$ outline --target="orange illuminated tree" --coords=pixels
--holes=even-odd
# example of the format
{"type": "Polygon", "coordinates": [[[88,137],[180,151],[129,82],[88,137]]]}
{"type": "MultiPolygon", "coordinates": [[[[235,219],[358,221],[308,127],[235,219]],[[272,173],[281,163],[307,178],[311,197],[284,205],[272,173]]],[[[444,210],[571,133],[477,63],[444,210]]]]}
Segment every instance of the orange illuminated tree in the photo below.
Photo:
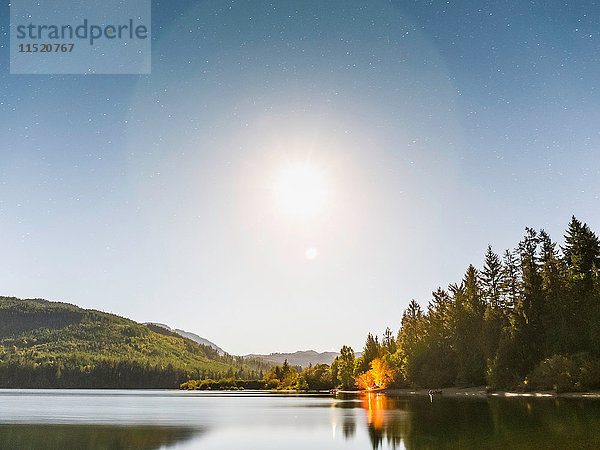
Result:
{"type": "Polygon", "coordinates": [[[357,379],[358,388],[365,390],[371,390],[377,388],[385,388],[392,384],[394,379],[394,371],[390,364],[385,359],[379,358],[375,358],[371,363],[371,369],[359,375],[357,379]]]}

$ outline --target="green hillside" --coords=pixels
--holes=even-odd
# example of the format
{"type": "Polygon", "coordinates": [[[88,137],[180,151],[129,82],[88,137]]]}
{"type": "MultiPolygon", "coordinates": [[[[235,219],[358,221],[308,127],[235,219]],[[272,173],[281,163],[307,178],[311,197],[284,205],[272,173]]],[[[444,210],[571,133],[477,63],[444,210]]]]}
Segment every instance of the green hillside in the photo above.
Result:
{"type": "Polygon", "coordinates": [[[246,378],[259,378],[262,367],[250,367],[241,359],[229,355],[221,356],[213,349],[158,327],[150,327],[119,316],[94,310],[83,309],[70,304],[36,299],[23,300],[9,297],[0,297],[0,388],[175,388],[189,379],[235,376],[246,378]]]}

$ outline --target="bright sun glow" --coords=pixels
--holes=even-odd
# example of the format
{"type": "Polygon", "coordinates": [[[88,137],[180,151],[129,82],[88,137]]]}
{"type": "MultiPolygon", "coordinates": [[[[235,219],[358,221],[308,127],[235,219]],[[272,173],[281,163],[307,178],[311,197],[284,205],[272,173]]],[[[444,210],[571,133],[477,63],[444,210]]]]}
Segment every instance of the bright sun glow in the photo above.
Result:
{"type": "Polygon", "coordinates": [[[311,247],[309,248],[307,248],[305,252],[305,258],[308,260],[312,260],[316,259],[319,255],[319,252],[317,248],[311,247]]]}
{"type": "Polygon", "coordinates": [[[324,205],[327,197],[327,193],[324,178],[321,172],[307,164],[296,164],[288,167],[281,171],[275,182],[274,191],[277,203],[280,209],[292,216],[300,218],[308,218],[315,215],[324,205]]]}

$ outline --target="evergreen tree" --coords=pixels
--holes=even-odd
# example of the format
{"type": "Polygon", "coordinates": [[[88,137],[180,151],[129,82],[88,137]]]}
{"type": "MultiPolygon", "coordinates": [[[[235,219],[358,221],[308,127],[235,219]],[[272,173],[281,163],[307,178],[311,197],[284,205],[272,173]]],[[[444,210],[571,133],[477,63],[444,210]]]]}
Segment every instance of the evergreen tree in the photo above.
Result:
{"type": "Polygon", "coordinates": [[[571,337],[575,339],[573,347],[584,349],[600,354],[600,294],[598,290],[600,259],[600,243],[595,233],[591,231],[587,224],[583,224],[573,216],[565,236],[565,245],[562,249],[565,263],[569,271],[570,280],[569,320],[572,327],[571,337]]]}
{"type": "Polygon", "coordinates": [[[583,224],[573,216],[567,230],[565,237],[565,246],[562,248],[565,261],[571,273],[572,278],[576,280],[581,279],[590,279],[595,269],[597,270],[600,266],[600,243],[596,234],[592,232],[586,224],[583,224]]]}
{"type": "Polygon", "coordinates": [[[512,254],[507,253],[505,260],[505,267],[510,267],[510,284],[514,283],[519,277],[520,281],[517,296],[514,292],[515,286],[510,286],[509,296],[513,296],[514,308],[510,316],[510,326],[503,331],[498,347],[498,351],[489,368],[488,375],[488,380],[492,386],[507,384],[513,384],[518,380],[522,380],[542,358],[544,345],[543,315],[544,301],[542,286],[542,278],[539,270],[538,247],[540,242],[537,232],[530,228],[526,228],[525,236],[518,246],[517,251],[519,258],[518,275],[513,272],[513,266],[512,254]]]}
{"type": "Polygon", "coordinates": [[[448,320],[451,313],[452,304],[452,300],[447,291],[446,291],[440,287],[432,293],[433,300],[428,304],[428,316],[430,327],[440,330],[438,334],[448,337],[448,320]]]}
{"type": "Polygon", "coordinates": [[[485,304],[480,287],[479,280],[479,274],[477,270],[473,265],[469,265],[463,281],[465,299],[467,307],[478,317],[483,318],[485,311],[485,304]]]}
{"type": "Polygon", "coordinates": [[[407,381],[413,384],[419,384],[419,374],[424,355],[422,341],[425,335],[425,319],[420,306],[413,298],[404,312],[398,337],[398,349],[407,381]]]}
{"type": "Polygon", "coordinates": [[[542,287],[542,277],[539,268],[537,252],[540,241],[536,231],[530,228],[526,228],[526,234],[523,240],[519,244],[520,259],[522,278],[522,294],[521,301],[517,303],[519,313],[523,315],[525,322],[533,327],[538,327],[541,314],[541,303],[543,302],[542,287]]]}
{"type": "Polygon", "coordinates": [[[483,293],[486,301],[485,323],[483,332],[484,350],[486,360],[492,359],[496,354],[502,329],[508,325],[507,311],[503,307],[502,297],[504,282],[504,269],[499,256],[493,252],[492,248],[489,244],[485,256],[484,267],[481,273],[481,281],[483,293]]]}
{"type": "Polygon", "coordinates": [[[344,389],[348,389],[354,386],[354,369],[355,357],[354,352],[351,347],[345,345],[340,349],[340,354],[337,361],[337,377],[341,385],[344,389]]]}
{"type": "Polygon", "coordinates": [[[380,355],[380,345],[377,336],[373,336],[370,332],[368,334],[363,351],[363,355],[368,363],[372,361],[380,355]]]}
{"type": "Polygon", "coordinates": [[[452,317],[453,323],[453,344],[456,351],[457,371],[457,382],[468,384],[482,384],[485,378],[485,343],[483,334],[484,324],[485,304],[482,297],[479,283],[477,270],[470,264],[460,287],[454,294],[456,308],[452,317]]]}
{"type": "Polygon", "coordinates": [[[501,287],[503,307],[508,310],[514,308],[520,297],[520,274],[517,260],[513,252],[507,249],[504,253],[502,271],[502,280],[501,287]]]}
{"type": "Polygon", "coordinates": [[[355,376],[359,375],[369,370],[372,361],[380,356],[381,351],[381,347],[376,336],[375,337],[369,332],[363,349],[363,355],[355,360],[355,376]]]}
{"type": "Polygon", "coordinates": [[[502,290],[503,280],[503,269],[501,261],[498,255],[493,252],[492,248],[489,244],[485,256],[485,260],[483,269],[481,272],[481,281],[484,297],[488,303],[494,308],[498,308],[499,307],[502,290]]]}
{"type": "Polygon", "coordinates": [[[568,353],[577,347],[576,342],[580,340],[576,335],[573,325],[575,323],[572,314],[575,309],[570,307],[570,296],[566,286],[567,282],[566,278],[567,272],[565,263],[560,258],[555,244],[544,229],[539,231],[540,249],[540,271],[542,279],[542,288],[545,301],[544,314],[543,315],[546,345],[544,353],[550,355],[557,353],[568,353]]]}
{"type": "Polygon", "coordinates": [[[386,352],[393,354],[396,352],[396,340],[393,333],[389,327],[387,327],[384,333],[382,341],[382,349],[386,352]]]}
{"type": "Polygon", "coordinates": [[[456,378],[456,353],[453,345],[451,323],[454,311],[452,299],[445,290],[439,288],[432,293],[432,300],[429,304],[426,319],[424,343],[422,353],[422,360],[420,366],[417,383],[423,386],[442,387],[455,384],[456,378]]]}
{"type": "Polygon", "coordinates": [[[406,355],[411,354],[422,338],[422,328],[424,324],[422,310],[419,304],[413,299],[409,304],[403,315],[401,323],[401,329],[398,338],[398,345],[401,351],[406,355]]]}

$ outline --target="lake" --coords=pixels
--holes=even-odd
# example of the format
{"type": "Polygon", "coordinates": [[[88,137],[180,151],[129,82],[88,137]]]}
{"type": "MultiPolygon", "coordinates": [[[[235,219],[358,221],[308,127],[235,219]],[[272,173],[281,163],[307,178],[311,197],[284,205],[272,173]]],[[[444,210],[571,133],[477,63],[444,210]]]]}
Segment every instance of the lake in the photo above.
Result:
{"type": "Polygon", "coordinates": [[[336,397],[325,395],[260,393],[256,392],[143,391],[93,390],[0,390],[0,449],[107,449],[130,448],[153,449],[329,449],[497,448],[600,448],[600,401],[588,399],[540,398],[510,398],[468,399],[415,397],[401,398],[377,394],[336,397]]]}

